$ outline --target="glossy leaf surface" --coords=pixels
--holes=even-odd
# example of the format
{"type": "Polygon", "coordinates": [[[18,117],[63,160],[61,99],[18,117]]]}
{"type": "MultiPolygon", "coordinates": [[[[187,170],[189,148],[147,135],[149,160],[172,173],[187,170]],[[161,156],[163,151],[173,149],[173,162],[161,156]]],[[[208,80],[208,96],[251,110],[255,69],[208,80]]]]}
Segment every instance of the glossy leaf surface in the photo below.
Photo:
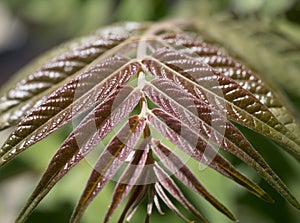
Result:
{"type": "Polygon", "coordinates": [[[63,176],[106,140],[107,142],[93,167],[90,177],[69,221],[79,222],[88,206],[110,180],[116,181],[115,190],[103,221],[108,223],[118,207],[127,202],[122,213],[119,217],[119,222],[130,221],[143,200],[147,200],[145,223],[150,222],[154,206],[162,214],[161,201],[187,223],[191,221],[177,206],[181,205],[196,219],[202,222],[210,222],[187,197],[175,181],[180,181],[188,188],[202,197],[231,220],[235,221],[236,217],[197,179],[184,157],[192,158],[244,187],[256,196],[268,202],[273,202],[272,198],[256,183],[243,174],[220,153],[219,148],[233,155],[248,165],[254,170],[294,207],[300,210],[300,204],[284,183],[234,124],[237,123],[270,138],[277,143],[298,161],[300,161],[300,149],[299,126],[289,106],[284,104],[286,99],[257,73],[242,62],[220,50],[218,44],[207,43],[201,40],[201,30],[198,23],[183,21],[170,21],[158,23],[130,23],[108,27],[96,32],[91,36],[70,43],[55,52],[50,53],[49,60],[43,59],[43,63],[31,71],[26,69],[0,98],[0,129],[16,126],[0,150],[0,167],[31,146],[67,124],[73,124],[74,128],[52,159],[31,196],[17,218],[16,222],[25,222],[34,209],[63,176]]]}

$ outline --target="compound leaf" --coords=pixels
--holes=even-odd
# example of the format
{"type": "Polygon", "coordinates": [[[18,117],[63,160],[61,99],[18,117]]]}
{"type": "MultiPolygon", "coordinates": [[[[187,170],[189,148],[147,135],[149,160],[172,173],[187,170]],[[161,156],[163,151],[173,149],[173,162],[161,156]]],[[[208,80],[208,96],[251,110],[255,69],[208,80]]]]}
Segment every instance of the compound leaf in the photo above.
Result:
{"type": "MultiPolygon", "coordinates": [[[[251,167],[283,197],[293,206],[300,210],[300,204],[284,183],[234,124],[238,123],[273,140],[279,144],[297,160],[300,161],[300,134],[299,125],[293,111],[283,95],[263,74],[263,70],[256,68],[257,59],[251,60],[251,56],[239,57],[234,52],[240,49],[233,40],[228,48],[225,42],[234,37],[223,39],[227,32],[223,24],[209,27],[193,21],[178,20],[155,23],[124,23],[100,29],[90,36],[73,41],[59,47],[19,73],[17,77],[0,91],[0,129],[16,126],[0,150],[0,166],[4,165],[31,146],[67,124],[73,124],[74,128],[53,157],[35,189],[17,218],[16,222],[24,223],[34,209],[56,184],[63,177],[101,143],[108,140],[107,144],[99,156],[85,188],[69,222],[79,222],[86,209],[111,178],[117,181],[110,205],[103,222],[108,223],[117,209],[128,198],[118,222],[130,221],[143,200],[147,199],[145,223],[150,222],[153,206],[162,214],[161,201],[187,223],[191,221],[177,207],[178,202],[197,219],[203,222],[209,222],[191,202],[176,183],[176,179],[201,196],[231,220],[236,220],[235,216],[205,188],[179,154],[185,154],[237,183],[258,197],[268,202],[273,202],[272,198],[256,183],[243,174],[227,160],[219,150],[220,149],[232,154],[251,167]],[[213,32],[213,28],[222,26],[218,31],[213,32]]],[[[290,42],[285,43],[281,41],[279,48],[284,49],[290,46],[290,42]]],[[[288,66],[282,66],[281,71],[286,71],[288,66]]]]}

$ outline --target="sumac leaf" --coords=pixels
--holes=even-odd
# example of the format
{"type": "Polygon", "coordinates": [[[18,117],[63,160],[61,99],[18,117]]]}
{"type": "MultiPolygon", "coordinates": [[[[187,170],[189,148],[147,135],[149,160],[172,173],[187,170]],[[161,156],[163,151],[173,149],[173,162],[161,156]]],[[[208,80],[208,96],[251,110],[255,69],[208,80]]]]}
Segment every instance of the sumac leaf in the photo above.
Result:
{"type": "Polygon", "coordinates": [[[249,128],[271,138],[280,144],[298,160],[300,160],[300,139],[285,127],[271,112],[268,108],[264,105],[250,92],[243,88],[233,80],[218,72],[206,64],[198,60],[191,58],[173,50],[163,49],[159,49],[153,56],[156,60],[147,59],[143,61],[148,70],[154,77],[163,78],[167,78],[172,81],[176,81],[188,91],[196,97],[213,106],[218,105],[217,109],[224,110],[228,118],[249,128]],[[213,99],[213,103],[209,102],[213,99]]]}
{"type": "Polygon", "coordinates": [[[22,120],[11,134],[0,150],[0,166],[8,161],[22,151],[28,148],[28,147],[44,138],[52,132],[66,124],[92,106],[102,101],[113,91],[120,85],[128,81],[138,70],[139,66],[135,63],[130,64],[122,69],[122,66],[126,64],[129,61],[120,57],[114,57],[105,61],[101,64],[97,65],[81,75],[72,80],[53,93],[39,106],[35,109],[22,120]]]}
{"type": "Polygon", "coordinates": [[[111,141],[100,156],[88,181],[87,185],[71,218],[71,221],[78,222],[88,205],[101,190],[108,181],[117,171],[125,161],[137,142],[144,129],[146,121],[144,118],[140,119],[135,116],[130,118],[129,118],[128,122],[111,141]]]}
{"type": "Polygon", "coordinates": [[[124,172],[115,188],[111,203],[106,215],[105,218],[104,222],[109,222],[109,220],[114,211],[127,196],[136,183],[142,171],[145,166],[147,157],[148,156],[149,148],[148,141],[150,140],[145,139],[145,140],[141,142],[141,143],[137,149],[132,160],[124,172]]]}
{"type": "Polygon", "coordinates": [[[154,115],[149,118],[152,125],[157,128],[159,132],[167,138],[174,144],[196,160],[214,169],[220,173],[235,181],[245,187],[255,195],[258,197],[270,202],[272,201],[268,194],[264,191],[257,185],[243,175],[237,170],[227,161],[208,143],[204,139],[200,137],[188,129],[190,128],[158,108],[152,111],[154,115]],[[184,134],[180,134],[180,130],[184,129],[184,134]]]}
{"type": "Polygon", "coordinates": [[[284,197],[288,199],[290,203],[299,208],[300,205],[283,182],[256,151],[238,129],[225,118],[227,117],[222,117],[223,114],[210,107],[205,103],[193,98],[188,93],[180,92],[180,88],[174,83],[167,80],[155,80],[150,83],[152,84],[145,87],[145,92],[148,97],[161,108],[174,118],[187,125],[196,134],[200,134],[208,141],[228,152],[234,155],[252,167],[271,185],[284,197]]]}
{"type": "Polygon", "coordinates": [[[178,20],[153,23],[127,23],[114,25],[101,29],[90,35],[62,45],[19,73],[17,77],[0,91],[0,129],[15,127],[0,149],[0,166],[4,165],[31,146],[67,124],[73,124],[74,129],[67,137],[53,157],[32,194],[18,216],[16,222],[24,223],[34,209],[55,185],[76,165],[81,161],[102,142],[107,140],[108,143],[98,157],[89,179],[69,221],[79,222],[85,211],[109,180],[117,181],[110,205],[103,220],[106,223],[110,222],[115,212],[128,197],[118,222],[130,221],[138,208],[146,202],[144,223],[149,223],[154,206],[163,215],[160,201],[186,222],[191,222],[177,207],[178,203],[194,215],[192,217],[202,222],[209,222],[191,203],[176,183],[176,179],[201,196],[231,220],[236,220],[235,216],[204,187],[176,150],[211,168],[242,186],[258,197],[268,202],[273,202],[272,198],[259,186],[242,173],[219,153],[219,149],[232,154],[253,169],[293,206],[300,209],[299,203],[283,182],[235,125],[236,122],[277,142],[297,160],[300,161],[300,127],[287,100],[255,67],[255,63],[249,67],[247,61],[236,58],[231,49],[221,49],[223,35],[209,39],[203,30],[210,27],[199,27],[198,23],[191,21],[178,20]]]}
{"type": "Polygon", "coordinates": [[[244,65],[213,46],[204,42],[200,42],[185,35],[168,34],[161,37],[165,40],[181,53],[185,53],[194,57],[234,80],[245,89],[250,92],[275,115],[277,119],[281,122],[291,131],[299,137],[300,135],[300,129],[291,113],[280,101],[280,99],[284,100],[281,94],[272,87],[268,86],[264,77],[261,77],[245,65],[244,65]]]}
{"type": "Polygon", "coordinates": [[[127,116],[128,116],[138,102],[140,94],[137,91],[132,93],[132,89],[128,88],[123,88],[125,89],[118,90],[95,108],[79,125],[70,135],[55,154],[48,167],[34,191],[19,215],[20,221],[27,218],[28,216],[38,204],[55,185],[56,183],[76,165],[90,152],[95,148],[104,137],[112,131],[114,126],[127,116]],[[119,106],[113,107],[114,102],[120,105],[119,106]],[[120,100],[123,102],[119,104],[120,100]]]}

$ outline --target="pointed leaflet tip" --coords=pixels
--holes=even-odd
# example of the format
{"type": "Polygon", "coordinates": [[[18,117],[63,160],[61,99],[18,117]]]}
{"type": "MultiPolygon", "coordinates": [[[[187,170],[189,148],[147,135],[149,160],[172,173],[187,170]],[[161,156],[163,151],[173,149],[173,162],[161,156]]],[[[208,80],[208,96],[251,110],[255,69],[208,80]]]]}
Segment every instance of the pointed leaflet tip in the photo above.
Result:
{"type": "Polygon", "coordinates": [[[200,220],[203,222],[207,222],[207,221],[197,209],[186,199],[184,195],[172,179],[157,163],[154,166],[154,170],[159,182],[169,193],[170,194],[188,210],[195,216],[200,220]]]}
{"type": "Polygon", "coordinates": [[[172,150],[168,148],[164,145],[160,143],[155,143],[152,145],[158,145],[152,147],[155,152],[155,154],[159,157],[160,161],[160,163],[170,170],[178,180],[179,180],[185,185],[194,191],[202,196],[216,208],[230,219],[232,220],[236,220],[236,217],[221,203],[206,190],[201,184],[191,171],[182,161],[176,154],[170,151],[172,150]]]}
{"type": "Polygon", "coordinates": [[[78,126],[70,135],[59,149],[52,159],[49,165],[31,196],[19,214],[18,219],[26,219],[33,210],[62,177],[66,174],[86,156],[90,151],[94,149],[105,136],[110,133],[113,128],[132,111],[139,101],[141,95],[140,92],[132,91],[132,87],[120,88],[115,92],[114,92],[95,108],[78,126]],[[117,106],[113,106],[113,103],[120,100],[124,101],[117,106]],[[79,145],[77,139],[81,138],[85,141],[81,141],[82,145],[79,145]],[[95,129],[96,125],[98,129],[95,129]]]}
{"type": "Polygon", "coordinates": [[[155,128],[163,135],[169,140],[186,153],[198,161],[214,169],[225,176],[228,177],[247,189],[258,197],[263,198],[266,192],[256,184],[242,174],[236,169],[220,154],[215,152],[214,148],[205,141],[201,135],[197,135],[193,132],[186,126],[175,118],[160,109],[155,108],[151,111],[153,115],[149,115],[148,119],[151,124],[155,128]],[[185,129],[184,134],[180,133],[183,125],[185,129]],[[208,158],[213,155],[214,159],[208,158]],[[195,143],[194,139],[197,139],[196,144],[195,143]]]}
{"type": "Polygon", "coordinates": [[[107,212],[104,219],[104,223],[108,223],[111,216],[118,207],[120,204],[127,196],[130,191],[134,186],[136,184],[139,177],[145,167],[147,156],[148,156],[149,148],[148,144],[149,140],[147,137],[146,139],[142,140],[139,144],[137,148],[134,153],[134,156],[132,160],[125,170],[118,182],[114,190],[113,197],[107,212]]]}
{"type": "MultiPolygon", "coordinates": [[[[14,82],[9,84],[2,90],[1,88],[0,107],[0,130],[10,127],[16,124],[34,107],[42,102],[44,97],[50,92],[55,90],[65,84],[68,78],[71,79],[76,77],[81,72],[88,69],[97,57],[98,57],[120,43],[125,40],[126,36],[111,36],[110,37],[96,36],[85,37],[80,40],[71,41],[40,57],[31,64],[18,72],[17,77],[18,80],[11,81],[14,82]]],[[[112,56],[112,53],[105,56],[107,58],[112,56]]]]}
{"type": "MultiPolygon", "coordinates": [[[[31,145],[39,141],[71,120],[70,115],[74,117],[74,112],[79,115],[96,105],[87,100],[96,98],[104,100],[120,86],[128,83],[132,76],[137,74],[142,70],[139,63],[141,55],[147,56],[142,63],[144,71],[161,82],[167,79],[195,98],[207,102],[211,98],[224,103],[223,107],[216,107],[221,111],[227,111],[226,117],[251,129],[259,132],[278,142],[300,162],[300,140],[293,117],[289,117],[288,111],[277,98],[274,91],[268,87],[264,80],[260,79],[242,64],[209,45],[190,38],[186,38],[187,30],[197,33],[197,29],[193,31],[192,26],[184,27],[184,23],[171,23],[167,22],[149,25],[121,25],[116,29],[108,29],[77,44],[75,50],[73,45],[67,49],[63,49],[54,59],[47,62],[35,73],[29,72],[9,91],[4,90],[4,95],[0,97],[0,129],[15,124],[27,115],[20,124],[0,151],[0,166],[4,164],[31,145]],[[72,96],[79,82],[90,75],[95,76],[94,80],[84,83],[86,88],[83,92],[83,97],[75,103],[72,96]],[[144,39],[142,33],[151,33],[151,43],[144,39]],[[128,69],[133,63],[137,64],[131,69],[120,70],[123,65],[128,69]],[[220,95],[215,94],[212,89],[222,90],[220,95]],[[103,72],[97,73],[101,66],[103,72]],[[212,83],[211,80],[216,80],[216,84],[212,83]],[[101,89],[107,94],[101,94],[101,89]],[[190,57],[191,53],[197,57],[190,57]],[[119,70],[121,75],[116,74],[119,70]]],[[[211,125],[205,125],[205,117],[201,116],[203,129],[193,129],[193,122],[188,114],[185,121],[181,120],[182,125],[176,121],[180,119],[176,112],[180,106],[174,106],[164,100],[161,104],[165,103],[165,107],[148,98],[166,114],[159,114],[158,109],[149,111],[144,101],[141,118],[149,114],[150,122],[158,128],[163,135],[167,135],[172,142],[188,154],[201,162],[203,157],[203,151],[207,145],[210,152],[219,147],[206,139],[209,134],[218,134],[211,125]],[[190,134],[183,135],[182,139],[178,137],[182,126],[188,129],[190,134]],[[192,142],[191,138],[200,134],[200,140],[192,142]],[[167,115],[171,116],[168,123],[161,123],[167,115]]],[[[96,136],[87,128],[83,127],[68,138],[67,141],[52,160],[27,206],[27,214],[31,211],[58,181],[91,150],[93,145],[101,138],[96,136]],[[78,136],[87,137],[81,142],[86,145],[80,151],[76,146],[73,139],[78,136]]],[[[249,147],[233,128],[226,128],[224,144],[220,144],[223,149],[233,154],[250,165],[291,204],[300,209],[299,203],[280,179],[258,155],[249,147]]],[[[221,156],[217,155],[211,167],[245,187],[257,196],[269,202],[273,201],[261,188],[241,174],[221,156]]],[[[163,185],[156,185],[157,193],[176,214],[182,215],[169,201],[165,195],[163,185]]],[[[118,117],[112,116],[116,119],[101,125],[99,130],[105,135],[115,126],[110,123],[118,123],[118,117]]],[[[121,217],[122,221],[131,206],[128,220],[136,210],[142,199],[137,202],[131,200],[127,209],[121,217]]],[[[138,80],[139,90],[143,95],[146,85],[144,77],[138,80]]],[[[180,172],[180,179],[195,182],[188,174],[180,172]]],[[[143,188],[141,199],[149,192],[149,187],[143,188]]],[[[209,115],[206,110],[202,107],[199,115],[209,115]]],[[[190,107],[181,106],[187,114],[190,107]]],[[[149,221],[150,206],[145,222],[149,221]]],[[[87,201],[87,205],[93,199],[92,195],[87,201]]],[[[201,186],[196,184],[197,188],[191,188],[201,190],[201,186]]],[[[150,200],[151,205],[157,201],[150,200]]],[[[178,100],[176,105],[183,104],[178,100]]],[[[96,194],[100,191],[92,190],[96,194]]],[[[126,105],[123,110],[127,112],[126,105]]],[[[174,99],[180,99],[175,95],[174,99]]]]}
{"type": "Polygon", "coordinates": [[[232,79],[217,71],[201,61],[187,56],[177,51],[165,48],[161,48],[152,55],[155,59],[145,59],[143,63],[150,74],[157,79],[166,78],[173,82],[179,82],[181,87],[195,97],[205,101],[209,104],[217,109],[221,109],[225,111],[229,119],[234,121],[253,130],[269,137],[278,143],[297,160],[300,161],[300,140],[283,125],[274,115],[267,106],[263,104],[250,92],[241,86],[232,79]],[[208,98],[213,98],[214,100],[222,102],[223,108],[217,107],[215,103],[209,103],[208,98]],[[217,89],[223,93],[220,94],[215,92],[211,89],[217,89]]]}
{"type": "Polygon", "coordinates": [[[140,64],[136,62],[128,63],[128,59],[123,57],[116,56],[108,59],[92,67],[87,71],[78,76],[56,90],[45,99],[41,105],[34,109],[26,116],[20,122],[15,130],[10,135],[1,149],[1,154],[6,162],[12,159],[20,153],[58,129],[70,122],[84,112],[96,105],[102,102],[113,92],[120,86],[128,82],[140,69],[140,64]]]}
{"type": "Polygon", "coordinates": [[[75,208],[71,217],[71,222],[79,222],[83,214],[87,207],[98,194],[106,184],[107,184],[108,180],[112,179],[116,173],[125,161],[137,143],[145,127],[146,123],[146,119],[142,118],[140,120],[138,116],[133,116],[128,119],[128,121],[119,131],[116,136],[112,138],[110,142],[106,147],[98,159],[96,164],[92,172],[80,199],[75,208]]]}

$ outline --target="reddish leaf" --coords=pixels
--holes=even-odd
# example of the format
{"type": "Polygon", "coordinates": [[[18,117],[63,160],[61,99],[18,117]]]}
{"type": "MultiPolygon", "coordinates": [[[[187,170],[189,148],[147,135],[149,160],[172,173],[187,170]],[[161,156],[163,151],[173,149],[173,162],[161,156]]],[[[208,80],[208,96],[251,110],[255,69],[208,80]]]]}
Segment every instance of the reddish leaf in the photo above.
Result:
{"type": "Polygon", "coordinates": [[[244,187],[257,196],[267,201],[272,201],[265,191],[238,171],[216,150],[220,148],[234,155],[249,165],[296,208],[300,209],[299,203],[280,179],[251,145],[244,136],[230,121],[238,123],[270,138],[281,145],[295,158],[300,161],[300,129],[279,91],[269,84],[258,74],[237,60],[227,55],[214,46],[197,40],[199,30],[195,22],[183,21],[170,21],[159,23],[127,23],[102,29],[92,35],[61,47],[30,69],[25,69],[9,87],[4,87],[0,92],[0,129],[17,125],[0,150],[0,167],[31,146],[73,120],[83,119],[58,150],[18,218],[17,222],[24,222],[36,206],[66,173],[77,164],[110,133],[114,130],[118,133],[111,135],[110,141],[100,156],[69,222],[78,222],[89,204],[102,189],[111,177],[118,177],[124,166],[124,171],[116,186],[111,203],[104,220],[108,223],[115,210],[128,195],[129,199],[118,223],[130,220],[143,200],[147,199],[145,223],[149,222],[154,204],[162,214],[159,198],[173,211],[185,221],[189,221],[176,207],[168,196],[172,196],[199,219],[206,221],[190,203],[173,180],[167,173],[174,173],[174,177],[203,197],[231,219],[235,220],[234,216],[206,190],[172,149],[178,149],[200,162],[205,164],[244,187]],[[160,141],[162,137],[166,137],[172,145],[168,148],[160,141]],[[129,163],[125,162],[131,153],[133,157],[129,163]],[[142,167],[134,169],[131,165],[142,167]]]}
{"type": "Polygon", "coordinates": [[[66,140],[54,156],[49,165],[42,178],[24,207],[19,215],[19,220],[26,219],[33,210],[46,195],[56,184],[56,183],[86,156],[113,128],[116,125],[130,113],[139,101],[140,93],[138,92],[132,92],[129,86],[123,89],[119,89],[93,110],[80,124],[71,134],[66,140]],[[116,103],[120,105],[116,107],[112,106],[116,103]]]}
{"type": "Polygon", "coordinates": [[[127,217],[126,221],[129,222],[131,218],[137,209],[138,207],[144,199],[146,197],[149,187],[148,185],[136,185],[133,189],[133,190],[125,207],[118,221],[118,223],[122,223],[124,220],[126,216],[128,211],[129,211],[128,217],[127,217]]]}
{"type": "Polygon", "coordinates": [[[134,63],[129,64],[122,68],[129,60],[119,57],[114,57],[94,67],[90,70],[71,81],[56,91],[47,98],[43,104],[38,107],[25,117],[18,125],[4,144],[0,151],[0,166],[4,164],[18,154],[26,149],[30,146],[44,138],[54,131],[66,124],[83,112],[102,101],[119,86],[127,82],[132,76],[138,72],[140,64],[134,63]]]}
{"type": "Polygon", "coordinates": [[[109,179],[114,176],[117,171],[125,161],[128,156],[133,149],[139,138],[145,126],[145,119],[140,119],[135,116],[130,118],[128,122],[117,134],[111,141],[100,156],[88,181],[85,189],[75,209],[71,218],[71,222],[78,222],[80,219],[83,213],[89,204],[94,198],[102,189],[109,179]]]}
{"type": "Polygon", "coordinates": [[[272,186],[295,207],[300,208],[300,205],[296,198],[292,195],[288,188],[264,160],[254,149],[244,136],[240,132],[237,128],[228,121],[223,115],[206,104],[197,99],[195,99],[176,85],[168,80],[155,80],[150,83],[152,84],[145,87],[145,92],[150,99],[159,106],[171,116],[184,123],[196,134],[201,134],[206,140],[231,153],[252,167],[272,186]]]}
{"type": "Polygon", "coordinates": [[[136,151],[135,150],[134,156],[132,160],[128,166],[119,180],[117,185],[115,188],[113,196],[112,201],[105,217],[104,223],[105,222],[109,222],[109,220],[114,211],[118,208],[119,205],[124,199],[137,182],[138,178],[139,178],[141,173],[145,167],[146,161],[148,154],[149,150],[149,146],[148,145],[149,139],[144,139],[141,143],[136,151]]]}
{"type": "Polygon", "coordinates": [[[245,89],[253,94],[261,103],[265,104],[268,108],[276,117],[282,123],[291,131],[299,137],[299,126],[297,126],[295,118],[291,114],[291,112],[280,102],[279,98],[282,97],[278,91],[272,85],[271,87],[267,85],[268,82],[263,77],[259,77],[255,72],[231,57],[225,54],[220,50],[204,42],[200,42],[191,38],[186,35],[178,34],[166,34],[161,37],[181,53],[191,56],[198,59],[212,67],[219,72],[229,77],[235,81],[245,89]]]}
{"type": "Polygon", "coordinates": [[[208,144],[199,136],[189,130],[189,127],[180,122],[163,111],[159,109],[152,110],[153,116],[149,117],[151,123],[159,132],[171,141],[171,142],[184,151],[189,155],[200,162],[211,167],[220,173],[232,179],[241,185],[245,187],[254,194],[259,197],[267,201],[273,201],[261,188],[241,174],[213,148],[208,144]]]}
{"type": "Polygon", "coordinates": [[[175,183],[170,177],[162,168],[157,165],[154,165],[154,170],[158,179],[159,183],[177,200],[188,210],[192,213],[199,219],[203,222],[208,222],[196,209],[185,197],[175,183]]]}
{"type": "Polygon", "coordinates": [[[143,63],[154,78],[167,78],[176,83],[196,97],[213,106],[218,110],[225,111],[228,117],[234,121],[254,130],[271,138],[280,144],[285,146],[286,150],[294,156],[298,160],[300,160],[300,140],[281,123],[276,118],[269,110],[266,106],[265,106],[249,92],[244,89],[231,79],[220,73],[214,70],[207,65],[196,59],[191,58],[172,50],[164,49],[159,49],[153,56],[155,60],[146,59],[143,63]]]}
{"type": "Polygon", "coordinates": [[[159,183],[156,183],[155,186],[156,191],[159,196],[168,207],[170,209],[175,213],[182,219],[186,222],[188,223],[191,221],[185,217],[176,207],[168,197],[165,193],[163,189],[159,183]]]}
{"type": "Polygon", "coordinates": [[[159,145],[153,147],[154,150],[160,159],[160,163],[161,163],[167,167],[180,181],[193,190],[197,193],[201,194],[204,198],[210,202],[213,206],[223,213],[232,220],[235,221],[237,220],[231,212],[222,204],[207,191],[197,179],[186,165],[173,153],[165,146],[161,144],[157,144],[159,145]]]}
{"type": "Polygon", "coordinates": [[[100,37],[85,38],[82,42],[77,45],[73,44],[71,48],[66,48],[66,52],[52,59],[34,72],[21,80],[16,86],[7,91],[7,93],[0,98],[0,130],[11,126],[15,124],[30,110],[43,102],[43,97],[49,94],[49,89],[57,89],[62,84],[66,82],[65,79],[73,75],[76,75],[82,69],[86,69],[86,66],[90,66],[92,62],[106,51],[119,44],[126,39],[126,36],[115,35],[111,35],[106,38],[100,37]]]}

